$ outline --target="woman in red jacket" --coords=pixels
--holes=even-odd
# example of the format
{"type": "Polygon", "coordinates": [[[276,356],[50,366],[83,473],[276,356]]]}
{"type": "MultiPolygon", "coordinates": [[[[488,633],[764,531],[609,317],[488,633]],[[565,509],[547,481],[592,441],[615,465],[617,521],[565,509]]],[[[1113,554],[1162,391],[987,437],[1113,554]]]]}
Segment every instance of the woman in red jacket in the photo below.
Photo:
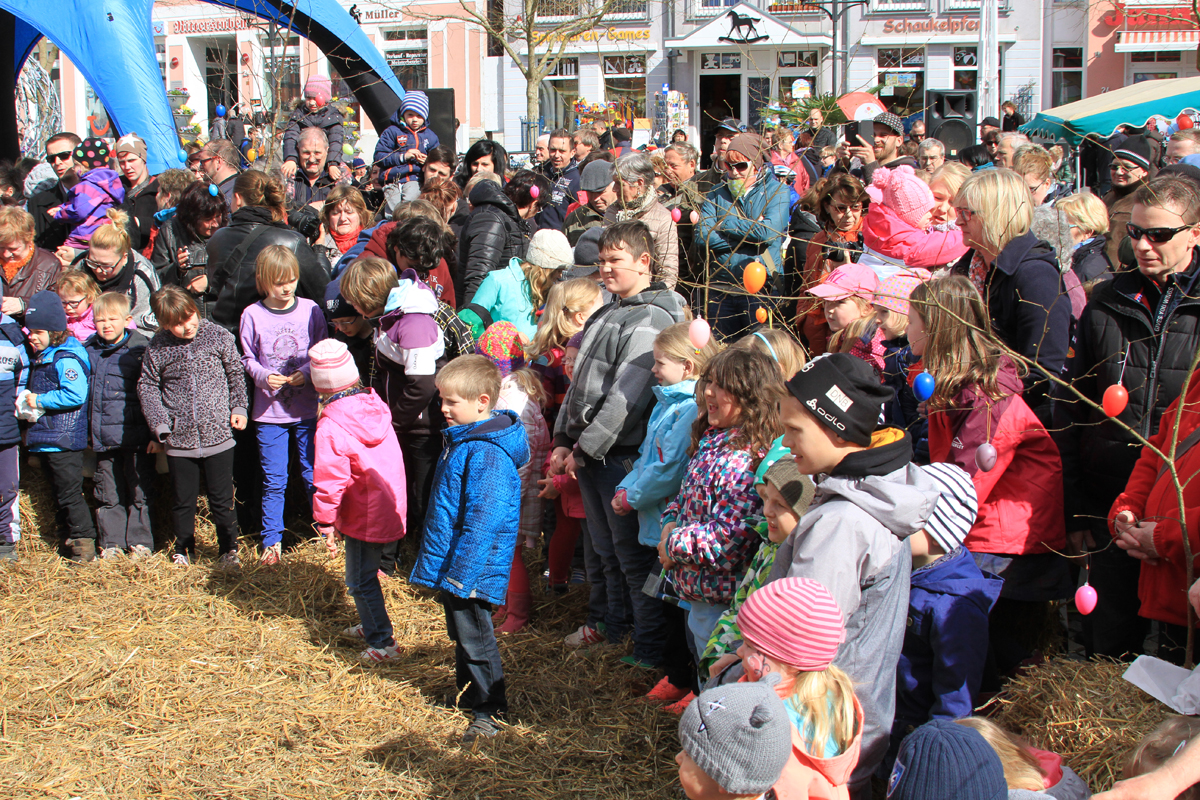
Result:
{"type": "Polygon", "coordinates": [[[1069,597],[1072,590],[1067,562],[1055,552],[1066,548],[1061,461],[1052,438],[1022,397],[1022,373],[992,333],[988,312],[974,284],[964,276],[953,275],[917,286],[912,293],[908,335],[913,354],[922,356],[926,368],[936,379],[936,389],[929,402],[929,444],[931,461],[954,463],[971,475],[979,500],[978,516],[964,543],[982,569],[1004,578],[1003,590],[990,615],[990,654],[984,689],[993,689],[998,675],[1008,674],[1030,656],[1031,621],[1044,618],[1046,602],[1069,597]],[[986,461],[989,448],[994,452],[994,466],[985,470],[986,461]]]}
{"type": "MultiPolygon", "coordinates": [[[[1147,446],[1142,451],[1124,491],[1113,504],[1109,518],[1117,546],[1141,561],[1139,584],[1140,616],[1160,622],[1158,657],[1182,664],[1186,639],[1188,592],[1186,556],[1180,526],[1180,510],[1174,483],[1161,458],[1147,446]]],[[[1176,469],[1182,483],[1186,523],[1196,576],[1200,575],[1200,482],[1192,479],[1200,472],[1200,448],[1191,446],[1200,427],[1200,372],[1192,374],[1184,395],[1181,420],[1179,413],[1180,399],[1176,399],[1163,415],[1159,430],[1149,441],[1160,452],[1169,454],[1174,445],[1176,469]]]]}

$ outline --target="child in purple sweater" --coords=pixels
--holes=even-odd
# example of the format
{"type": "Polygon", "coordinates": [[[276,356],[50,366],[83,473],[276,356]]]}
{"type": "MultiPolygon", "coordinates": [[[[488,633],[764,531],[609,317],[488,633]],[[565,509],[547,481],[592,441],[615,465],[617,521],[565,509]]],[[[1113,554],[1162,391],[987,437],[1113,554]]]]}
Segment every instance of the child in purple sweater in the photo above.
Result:
{"type": "Polygon", "coordinates": [[[251,418],[255,421],[264,476],[263,497],[263,550],[260,561],[264,564],[280,563],[284,502],[287,485],[290,443],[294,442],[299,454],[300,468],[311,502],[313,491],[314,436],[319,398],[309,380],[309,347],[328,336],[322,309],[310,300],[295,297],[300,271],[295,254],[287,247],[276,245],[265,247],[256,259],[256,285],[264,299],[246,308],[241,317],[239,331],[243,364],[254,384],[251,418]]]}
{"type": "Polygon", "coordinates": [[[68,199],[61,205],[49,210],[50,216],[71,225],[72,229],[64,246],[73,251],[71,258],[88,249],[90,237],[101,225],[111,224],[106,214],[110,209],[121,206],[125,198],[125,192],[119,174],[108,167],[110,154],[107,146],[101,139],[89,138],[76,147],[72,157],[78,166],[80,180],[68,193],[68,199]]]}

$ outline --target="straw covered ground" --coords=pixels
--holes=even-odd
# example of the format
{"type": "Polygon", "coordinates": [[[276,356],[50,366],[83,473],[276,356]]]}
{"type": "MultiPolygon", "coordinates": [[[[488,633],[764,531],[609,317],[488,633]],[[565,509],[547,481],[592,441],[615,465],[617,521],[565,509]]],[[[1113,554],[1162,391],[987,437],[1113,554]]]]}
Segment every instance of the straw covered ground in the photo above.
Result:
{"type": "MultiPolygon", "coordinates": [[[[173,569],[161,552],[151,559],[74,565],[60,560],[47,540],[26,534],[19,563],[0,570],[0,798],[220,798],[326,800],[333,798],[675,798],[676,719],[633,698],[647,690],[649,677],[619,663],[614,646],[569,653],[560,640],[584,615],[579,588],[562,601],[539,598],[534,628],[501,640],[514,723],[499,737],[468,750],[457,743],[468,719],[436,703],[454,688],[453,653],[437,603],[393,579],[384,590],[404,658],[397,664],[359,667],[357,648],[338,633],[357,619],[342,580],[342,558],[331,561],[315,543],[299,545],[279,567],[258,567],[244,540],[241,572],[215,572],[211,526],[200,528],[202,551],[192,568],[173,569]]],[[[21,497],[24,531],[53,530],[53,511],[36,471],[28,470],[30,495],[21,497]]]]}
{"type": "MultiPolygon", "coordinates": [[[[607,646],[571,653],[560,641],[585,616],[581,589],[558,601],[539,595],[532,628],[500,640],[514,720],[502,736],[467,749],[457,744],[467,718],[437,704],[453,687],[453,653],[437,603],[398,580],[386,582],[385,595],[404,657],[397,663],[367,668],[358,664],[358,648],[338,634],[357,618],[342,581],[343,561],[328,559],[317,543],[299,544],[278,567],[258,567],[248,541],[243,541],[243,570],[216,572],[211,524],[200,521],[201,552],[192,568],[173,569],[161,552],[151,559],[75,565],[59,560],[48,537],[54,526],[48,492],[36,470],[27,470],[22,508],[24,538],[19,564],[0,566],[0,798],[157,798],[330,800],[334,798],[452,798],[456,800],[526,798],[677,798],[675,718],[636,699],[655,678],[618,663],[623,650],[607,646]]],[[[1097,790],[1111,786],[1125,753],[1169,712],[1119,677],[1124,666],[1055,659],[1015,683],[987,709],[1001,724],[1058,753],[1097,790]]]]}

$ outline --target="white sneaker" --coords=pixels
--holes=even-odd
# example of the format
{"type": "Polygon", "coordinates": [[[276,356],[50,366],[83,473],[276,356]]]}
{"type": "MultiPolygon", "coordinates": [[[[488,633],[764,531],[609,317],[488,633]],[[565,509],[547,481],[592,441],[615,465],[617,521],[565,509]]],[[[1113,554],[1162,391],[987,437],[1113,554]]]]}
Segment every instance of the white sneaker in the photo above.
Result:
{"type": "Polygon", "coordinates": [[[153,552],[150,548],[143,545],[135,545],[131,548],[130,555],[131,560],[139,560],[152,556],[153,552]]]}
{"type": "Polygon", "coordinates": [[[260,565],[278,565],[281,561],[281,542],[270,546],[264,547],[260,559],[260,565]]]}
{"type": "Polygon", "coordinates": [[[397,646],[393,645],[382,648],[369,647],[360,654],[360,661],[366,664],[372,664],[390,661],[399,657],[400,652],[397,646]]]}
{"type": "Polygon", "coordinates": [[[360,624],[345,628],[342,632],[342,635],[348,638],[360,640],[365,640],[365,636],[363,626],[360,624]]]}
{"type": "Polygon", "coordinates": [[[109,560],[120,558],[123,554],[122,549],[115,547],[108,547],[100,551],[100,559],[109,560]]]}
{"type": "Polygon", "coordinates": [[[172,556],[172,565],[176,566],[185,567],[190,566],[190,562],[188,556],[183,553],[177,553],[172,556]]]}

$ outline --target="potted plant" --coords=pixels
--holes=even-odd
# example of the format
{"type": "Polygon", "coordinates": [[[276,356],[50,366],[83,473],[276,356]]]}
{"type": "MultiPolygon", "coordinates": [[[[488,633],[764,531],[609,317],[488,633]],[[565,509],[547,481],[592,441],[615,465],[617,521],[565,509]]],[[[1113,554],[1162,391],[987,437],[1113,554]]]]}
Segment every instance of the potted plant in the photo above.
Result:
{"type": "Polygon", "coordinates": [[[187,104],[190,94],[186,89],[172,89],[167,92],[167,98],[171,106],[173,112],[176,112],[187,104]]]}

